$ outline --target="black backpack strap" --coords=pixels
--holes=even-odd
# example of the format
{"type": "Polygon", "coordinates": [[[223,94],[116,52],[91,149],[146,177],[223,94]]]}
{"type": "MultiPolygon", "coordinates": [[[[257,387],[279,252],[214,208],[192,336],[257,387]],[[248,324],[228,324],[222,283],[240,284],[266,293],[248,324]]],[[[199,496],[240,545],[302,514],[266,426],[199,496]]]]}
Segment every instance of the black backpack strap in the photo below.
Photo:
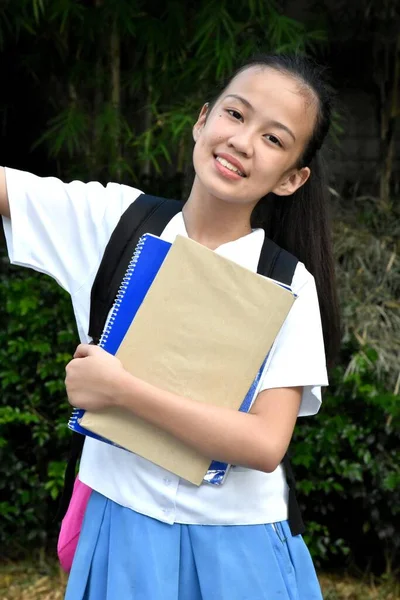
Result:
{"type": "MultiPolygon", "coordinates": [[[[266,237],[261,251],[258,265],[257,272],[287,285],[291,285],[294,273],[298,260],[291,254],[266,237]]],[[[288,451],[283,458],[282,463],[285,470],[287,484],[289,489],[288,506],[288,519],[289,525],[292,535],[298,535],[304,533],[305,528],[295,490],[295,480],[288,453],[288,451]]]]}
{"type": "MultiPolygon", "coordinates": [[[[128,208],[121,217],[109,240],[92,287],[90,313],[89,332],[94,344],[98,343],[108,315],[114,301],[124,274],[140,237],[145,233],[160,235],[172,217],[182,210],[182,202],[153,196],[142,193],[128,208]]],[[[67,511],[72,496],[77,464],[83,449],[85,437],[79,433],[73,432],[71,440],[70,451],[64,478],[64,485],[56,518],[63,519],[67,511]]]]}
{"type": "Polygon", "coordinates": [[[290,459],[289,451],[287,451],[282,460],[282,463],[285,470],[287,484],[289,489],[288,498],[288,521],[291,532],[293,536],[299,535],[305,533],[305,527],[300,508],[296,494],[296,483],[293,472],[290,459]]]}
{"type": "Polygon", "coordinates": [[[82,452],[84,443],[85,436],[73,431],[71,441],[67,464],[64,476],[64,481],[63,488],[58,508],[55,519],[59,521],[63,519],[68,509],[73,492],[73,489],[76,476],[76,467],[82,452]]]}
{"type": "Polygon", "coordinates": [[[257,269],[258,273],[290,286],[292,282],[293,277],[298,261],[299,260],[287,251],[281,248],[274,242],[268,238],[266,236],[260,253],[260,257],[257,269]]]}
{"type": "Polygon", "coordinates": [[[131,204],[121,217],[105,249],[104,255],[92,287],[89,328],[89,334],[95,343],[98,343],[105,324],[106,319],[114,301],[124,274],[140,237],[145,233],[151,233],[159,236],[172,217],[182,210],[182,203],[178,201],[142,194],[131,204]]]}

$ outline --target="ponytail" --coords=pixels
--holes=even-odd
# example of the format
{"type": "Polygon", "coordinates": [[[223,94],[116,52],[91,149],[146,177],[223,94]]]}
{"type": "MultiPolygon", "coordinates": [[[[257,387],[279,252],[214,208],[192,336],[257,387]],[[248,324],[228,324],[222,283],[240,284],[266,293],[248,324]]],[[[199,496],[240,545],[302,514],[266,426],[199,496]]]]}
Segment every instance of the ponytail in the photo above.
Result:
{"type": "MultiPolygon", "coordinates": [[[[299,259],[315,278],[320,307],[326,354],[329,367],[333,364],[338,353],[341,340],[339,310],[336,291],[334,262],[331,238],[331,230],[328,212],[328,190],[319,153],[330,127],[334,92],[325,79],[324,69],[305,57],[297,54],[291,55],[280,54],[276,55],[260,55],[249,59],[229,78],[223,89],[241,72],[253,66],[268,67],[291,76],[299,81],[301,91],[305,94],[310,92],[318,99],[318,109],[314,129],[296,166],[298,170],[309,165],[311,174],[307,182],[292,195],[284,197],[270,193],[257,204],[252,215],[252,226],[264,228],[267,236],[299,259]]],[[[209,103],[208,113],[210,112],[220,94],[209,103]]]]}
{"type": "Polygon", "coordinates": [[[339,310],[335,281],[335,272],[328,207],[328,188],[325,182],[324,171],[318,152],[310,163],[311,174],[306,183],[290,196],[283,197],[270,193],[257,204],[252,215],[252,227],[262,227],[268,237],[298,258],[315,278],[319,301],[326,353],[328,366],[332,366],[338,353],[341,340],[339,310]]]}

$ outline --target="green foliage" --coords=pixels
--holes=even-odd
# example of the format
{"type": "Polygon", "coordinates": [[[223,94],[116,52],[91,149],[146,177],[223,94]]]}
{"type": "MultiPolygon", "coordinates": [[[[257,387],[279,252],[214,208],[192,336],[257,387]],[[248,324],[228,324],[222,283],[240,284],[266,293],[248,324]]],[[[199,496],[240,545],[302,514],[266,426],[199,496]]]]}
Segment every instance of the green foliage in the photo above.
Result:
{"type": "Polygon", "coordinates": [[[343,327],[342,349],[336,370],[331,374],[329,386],[319,415],[311,419],[300,419],[295,434],[293,457],[308,524],[307,540],[319,562],[331,563],[351,552],[352,559],[365,566],[370,566],[370,561],[379,569],[385,569],[393,563],[400,550],[400,536],[394,525],[400,510],[400,425],[399,366],[400,334],[399,302],[400,292],[400,266],[398,258],[399,220],[395,212],[389,215],[378,209],[376,197],[337,199],[334,233],[334,248],[337,264],[337,279],[343,327]]]}
{"type": "Polygon", "coordinates": [[[299,490],[304,500],[306,513],[311,521],[308,525],[307,541],[318,562],[332,561],[335,555],[348,553],[351,546],[354,554],[361,550],[359,545],[362,538],[362,552],[385,556],[387,561],[393,562],[400,549],[400,535],[394,524],[400,512],[400,399],[398,395],[388,393],[376,377],[375,363],[378,357],[376,350],[357,347],[357,342],[353,340],[353,346],[344,347],[342,352],[350,354],[357,367],[352,373],[346,373],[343,366],[339,366],[333,374],[329,393],[325,395],[323,408],[318,416],[310,420],[301,420],[296,430],[293,448],[293,462],[296,467],[299,490]]]}
{"type": "Polygon", "coordinates": [[[178,0],[168,0],[161,10],[151,2],[119,0],[104,0],[90,3],[74,2],[70,0],[23,0],[21,7],[8,2],[6,9],[0,9],[0,35],[11,40],[17,34],[4,24],[22,22],[26,37],[35,36],[30,55],[23,57],[21,66],[36,81],[49,115],[47,127],[33,146],[44,145],[49,155],[61,161],[64,177],[117,179],[124,182],[138,181],[137,169],[133,172],[132,165],[140,165],[139,169],[145,176],[161,174],[178,153],[177,169],[183,173],[190,162],[191,127],[201,107],[232,71],[246,58],[261,51],[312,51],[325,41],[324,30],[312,28],[283,14],[275,0],[239,0],[233,4],[227,0],[206,0],[193,4],[178,0]]]}
{"type": "Polygon", "coordinates": [[[400,263],[398,254],[400,247],[399,205],[389,213],[380,210],[377,198],[363,197],[350,199],[340,199],[336,208],[339,218],[335,220],[334,237],[334,249],[337,262],[337,280],[339,291],[339,298],[342,305],[343,341],[348,345],[355,337],[360,350],[349,355],[346,370],[348,374],[359,372],[361,359],[368,361],[375,374],[376,379],[387,389],[399,392],[400,379],[399,370],[400,330],[400,263]],[[373,361],[370,353],[361,354],[364,347],[374,350],[373,361]]]}
{"type": "Polygon", "coordinates": [[[48,536],[54,536],[58,525],[55,521],[56,507],[55,501],[61,489],[69,436],[66,426],[70,408],[66,401],[63,381],[65,364],[70,360],[77,342],[77,335],[73,326],[74,321],[68,297],[51,279],[40,275],[9,268],[0,276],[0,306],[5,307],[6,327],[0,330],[0,494],[0,545],[9,556],[16,552],[24,552],[26,548],[46,546],[48,536]]]}

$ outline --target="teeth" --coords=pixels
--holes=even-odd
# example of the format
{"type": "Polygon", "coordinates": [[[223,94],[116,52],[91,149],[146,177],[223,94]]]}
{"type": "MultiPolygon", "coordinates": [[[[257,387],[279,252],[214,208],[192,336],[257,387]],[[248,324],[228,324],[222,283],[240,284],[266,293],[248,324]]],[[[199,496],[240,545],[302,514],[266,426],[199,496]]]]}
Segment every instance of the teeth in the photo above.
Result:
{"type": "Polygon", "coordinates": [[[240,170],[225,159],[218,156],[217,155],[216,159],[218,162],[230,170],[235,172],[242,176],[243,177],[244,175],[240,170]]]}

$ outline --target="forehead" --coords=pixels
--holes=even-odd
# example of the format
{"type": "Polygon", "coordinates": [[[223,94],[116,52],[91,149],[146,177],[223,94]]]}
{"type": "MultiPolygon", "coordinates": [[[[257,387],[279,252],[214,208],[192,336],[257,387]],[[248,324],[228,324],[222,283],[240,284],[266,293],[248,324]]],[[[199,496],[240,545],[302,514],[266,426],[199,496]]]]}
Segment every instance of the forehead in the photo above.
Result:
{"type": "Polygon", "coordinates": [[[256,116],[266,121],[271,120],[278,121],[289,127],[295,134],[297,142],[307,140],[312,133],[317,113],[317,101],[314,93],[293,76],[278,71],[270,67],[254,66],[239,73],[230,83],[221,95],[221,102],[229,94],[236,94],[245,98],[253,106],[256,116]]]}

